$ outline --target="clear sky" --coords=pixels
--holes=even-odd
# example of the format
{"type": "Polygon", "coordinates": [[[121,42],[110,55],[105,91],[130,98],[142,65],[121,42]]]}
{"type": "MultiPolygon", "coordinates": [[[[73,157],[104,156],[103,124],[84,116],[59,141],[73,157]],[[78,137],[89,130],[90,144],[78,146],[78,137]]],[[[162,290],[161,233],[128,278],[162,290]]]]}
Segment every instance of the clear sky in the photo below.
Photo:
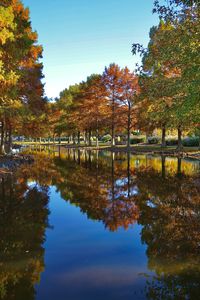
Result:
{"type": "Polygon", "coordinates": [[[31,15],[32,27],[39,33],[39,41],[44,47],[44,56],[43,61],[44,65],[45,85],[45,90],[48,97],[55,97],[59,95],[60,91],[72,84],[85,80],[87,76],[93,73],[102,73],[105,66],[113,62],[117,63],[122,67],[127,65],[130,69],[134,69],[137,58],[132,56],[131,51],[131,46],[133,42],[137,42],[147,45],[149,37],[148,35],[150,27],[157,24],[158,20],[156,16],[152,14],[153,0],[23,0],[24,5],[29,7],[31,15]]]}

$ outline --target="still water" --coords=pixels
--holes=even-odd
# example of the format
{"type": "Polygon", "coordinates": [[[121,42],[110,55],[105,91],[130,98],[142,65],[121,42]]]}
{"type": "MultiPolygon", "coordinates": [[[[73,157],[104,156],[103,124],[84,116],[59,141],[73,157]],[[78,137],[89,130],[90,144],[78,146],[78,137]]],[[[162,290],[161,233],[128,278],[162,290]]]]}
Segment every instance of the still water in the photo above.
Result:
{"type": "Polygon", "coordinates": [[[77,151],[62,149],[58,152],[51,149],[40,149],[35,155],[34,165],[22,165],[15,174],[0,178],[0,300],[106,300],[178,299],[200,299],[200,162],[196,160],[157,157],[140,155],[140,156],[118,153],[77,151]]]}

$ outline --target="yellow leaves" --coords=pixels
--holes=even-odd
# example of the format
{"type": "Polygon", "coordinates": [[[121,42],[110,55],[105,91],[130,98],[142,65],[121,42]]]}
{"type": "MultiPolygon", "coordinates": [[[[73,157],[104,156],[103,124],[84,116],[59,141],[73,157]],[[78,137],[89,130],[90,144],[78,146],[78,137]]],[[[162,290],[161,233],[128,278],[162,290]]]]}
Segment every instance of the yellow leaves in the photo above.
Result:
{"type": "Polygon", "coordinates": [[[14,16],[13,12],[12,7],[8,7],[0,6],[0,28],[4,28],[5,27],[9,28],[14,29],[14,16]]]}
{"type": "Polygon", "coordinates": [[[8,91],[8,90],[16,85],[19,79],[19,75],[18,75],[13,71],[7,72],[7,74],[3,68],[2,61],[0,61],[0,84],[1,96],[8,91]]]}
{"type": "Polygon", "coordinates": [[[8,32],[10,31],[6,29],[8,28],[3,28],[0,32],[0,44],[3,45],[8,41],[6,40],[14,40],[14,34],[12,32],[8,32]]]}
{"type": "Polygon", "coordinates": [[[174,30],[174,27],[172,23],[168,21],[169,22],[165,22],[161,21],[160,24],[159,28],[163,31],[170,30],[174,30]]]}
{"type": "Polygon", "coordinates": [[[15,28],[14,20],[14,16],[13,11],[11,7],[6,8],[6,7],[1,6],[0,9],[0,45],[4,45],[8,40],[14,40],[14,35],[13,31],[15,28]]]}

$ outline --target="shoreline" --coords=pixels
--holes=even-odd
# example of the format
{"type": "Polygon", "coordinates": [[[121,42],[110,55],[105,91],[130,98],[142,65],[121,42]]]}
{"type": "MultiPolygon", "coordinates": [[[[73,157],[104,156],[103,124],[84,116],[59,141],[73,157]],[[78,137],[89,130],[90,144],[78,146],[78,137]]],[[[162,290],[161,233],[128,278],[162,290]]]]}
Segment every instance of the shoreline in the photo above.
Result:
{"type": "Polygon", "coordinates": [[[200,150],[192,149],[192,147],[187,151],[189,149],[181,150],[183,151],[178,151],[174,148],[158,149],[153,148],[153,146],[140,146],[124,147],[114,146],[116,147],[108,146],[97,147],[93,146],[83,146],[71,145],[69,146],[63,146],[67,149],[81,150],[82,149],[89,151],[109,151],[115,153],[120,153],[118,152],[125,153],[129,153],[137,155],[141,154],[150,155],[154,155],[169,156],[185,158],[191,158],[195,159],[200,160],[200,150]]]}
{"type": "Polygon", "coordinates": [[[177,152],[176,147],[170,146],[172,147],[169,146],[165,148],[161,148],[161,146],[155,145],[140,144],[136,146],[134,145],[130,146],[129,148],[125,145],[117,145],[113,147],[114,146],[106,145],[99,145],[98,147],[94,145],[90,146],[84,145],[77,145],[65,143],[59,144],[51,144],[46,143],[36,144],[26,144],[26,143],[20,145],[16,144],[17,146],[22,147],[27,147],[31,146],[31,147],[35,146],[36,148],[39,147],[61,147],[67,149],[77,150],[96,151],[107,151],[115,153],[120,152],[129,153],[137,155],[141,154],[152,155],[170,156],[175,157],[190,158],[200,160],[200,149],[197,148],[199,147],[183,147],[182,151],[178,151],[177,152]]]}

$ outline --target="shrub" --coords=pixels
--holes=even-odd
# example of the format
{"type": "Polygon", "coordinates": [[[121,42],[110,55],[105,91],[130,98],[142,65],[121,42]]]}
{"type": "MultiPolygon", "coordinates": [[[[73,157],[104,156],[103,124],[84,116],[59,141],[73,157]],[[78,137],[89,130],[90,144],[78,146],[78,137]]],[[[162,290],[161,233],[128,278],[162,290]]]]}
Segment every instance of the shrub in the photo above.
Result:
{"type": "Polygon", "coordinates": [[[174,146],[178,145],[178,141],[177,138],[171,138],[166,140],[166,145],[169,146],[174,146]]]}
{"type": "Polygon", "coordinates": [[[138,131],[134,131],[133,130],[132,135],[137,136],[141,135],[142,134],[138,131]]]}
{"type": "Polygon", "coordinates": [[[199,145],[199,137],[188,137],[184,139],[183,140],[182,142],[183,146],[190,147],[195,146],[193,147],[198,147],[199,145]]]}
{"type": "Polygon", "coordinates": [[[144,143],[145,142],[145,138],[143,137],[133,137],[135,138],[131,138],[130,141],[131,144],[135,144],[144,143]]]}
{"type": "MultiPolygon", "coordinates": [[[[198,147],[199,145],[199,137],[188,137],[183,139],[182,140],[182,145],[186,147],[193,147],[191,146],[198,147]]],[[[178,141],[177,138],[171,138],[166,140],[166,145],[169,146],[176,146],[178,145],[178,141]]]]}
{"type": "Polygon", "coordinates": [[[101,140],[102,140],[103,143],[107,143],[111,141],[112,138],[111,135],[107,134],[108,135],[104,135],[101,140]]]}
{"type": "Polygon", "coordinates": [[[153,137],[148,137],[148,143],[151,144],[158,144],[160,142],[160,138],[155,136],[151,136],[153,137]]]}

